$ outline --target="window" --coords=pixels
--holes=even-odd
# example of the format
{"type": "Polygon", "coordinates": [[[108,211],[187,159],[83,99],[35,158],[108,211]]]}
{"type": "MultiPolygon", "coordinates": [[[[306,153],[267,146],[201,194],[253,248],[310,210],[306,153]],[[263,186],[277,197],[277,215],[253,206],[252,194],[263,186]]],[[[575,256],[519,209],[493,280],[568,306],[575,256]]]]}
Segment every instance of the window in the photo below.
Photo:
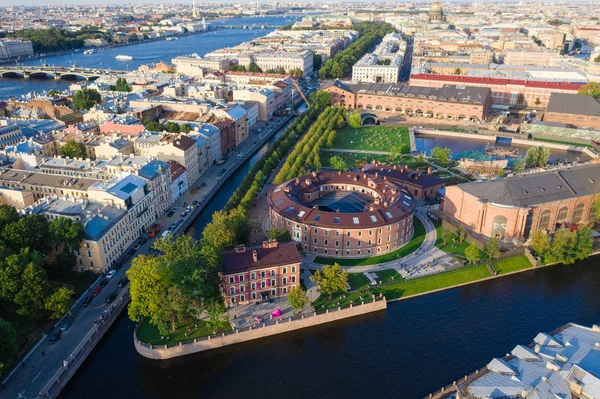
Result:
{"type": "Polygon", "coordinates": [[[256,288],[256,284],[257,283],[253,282],[251,284],[251,290],[255,290],[256,288]]]}
{"type": "Polygon", "coordinates": [[[235,293],[235,289],[234,287],[230,287],[230,295],[236,294],[235,293]]]}
{"type": "Polygon", "coordinates": [[[252,293],[251,297],[252,297],[253,300],[256,299],[256,293],[252,293]]]}
{"type": "Polygon", "coordinates": [[[240,295],[240,302],[241,302],[245,301],[245,295],[240,295]]]}
{"type": "Polygon", "coordinates": [[[285,277],[283,278],[282,279],[282,284],[285,285],[287,284],[287,278],[285,277]]]}
{"type": "Polygon", "coordinates": [[[229,277],[229,282],[230,284],[234,283],[234,278],[233,277],[229,277]]]}
{"type": "Polygon", "coordinates": [[[277,280],[273,279],[271,281],[271,286],[276,286],[276,281],[277,280]]]}
{"type": "Polygon", "coordinates": [[[252,278],[250,279],[254,279],[252,280],[256,279],[256,274],[255,273],[251,273],[250,277],[252,278]]]}
{"type": "Polygon", "coordinates": [[[549,224],[550,220],[551,212],[550,210],[545,210],[541,215],[539,224],[539,228],[540,230],[549,228],[549,224]]]}
{"type": "Polygon", "coordinates": [[[582,221],[584,210],[584,204],[580,203],[575,207],[573,215],[573,223],[577,224],[578,223],[582,221]]]}
{"type": "Polygon", "coordinates": [[[339,245],[339,241],[336,240],[335,242],[335,246],[338,247],[339,245]]]}
{"type": "Polygon", "coordinates": [[[328,244],[328,240],[324,240],[324,245],[327,246],[328,244]]]}
{"type": "Polygon", "coordinates": [[[276,271],[275,270],[271,270],[270,272],[270,276],[275,276],[276,275],[276,271]]]}
{"type": "Polygon", "coordinates": [[[261,281],[261,288],[263,288],[263,290],[266,286],[266,282],[265,281],[261,281]]]}
{"type": "Polygon", "coordinates": [[[568,213],[568,209],[565,205],[565,207],[563,207],[559,210],[557,218],[557,223],[559,223],[564,222],[567,218],[568,213]]]}
{"type": "Polygon", "coordinates": [[[275,296],[276,294],[276,290],[272,289],[274,290],[271,290],[271,295],[275,296]]]}
{"type": "Polygon", "coordinates": [[[318,240],[316,237],[314,240],[314,244],[318,244],[318,240]]]}
{"type": "Polygon", "coordinates": [[[244,275],[240,275],[239,277],[239,281],[242,282],[244,281],[244,275]]]}
{"type": "Polygon", "coordinates": [[[245,286],[244,285],[240,285],[239,287],[239,291],[242,292],[246,291],[245,290],[245,286]]]}
{"type": "Polygon", "coordinates": [[[292,266],[291,270],[293,274],[294,273],[296,272],[296,266],[292,266]]]}
{"type": "Polygon", "coordinates": [[[261,278],[265,278],[266,276],[266,272],[265,271],[261,271],[260,274],[261,274],[261,278]]]}
{"type": "Polygon", "coordinates": [[[287,274],[287,268],[283,267],[285,268],[282,268],[282,274],[287,274]]]}
{"type": "Polygon", "coordinates": [[[349,241],[348,240],[346,246],[349,247],[351,246],[351,242],[349,241]]]}

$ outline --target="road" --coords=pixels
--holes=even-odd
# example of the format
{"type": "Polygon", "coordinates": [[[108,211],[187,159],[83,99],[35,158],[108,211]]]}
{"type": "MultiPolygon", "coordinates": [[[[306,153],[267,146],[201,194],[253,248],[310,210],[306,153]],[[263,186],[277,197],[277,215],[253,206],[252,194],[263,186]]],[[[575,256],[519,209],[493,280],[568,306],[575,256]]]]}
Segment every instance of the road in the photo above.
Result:
{"type": "Polygon", "coordinates": [[[403,61],[403,64],[400,73],[400,82],[409,82],[412,65],[413,41],[413,36],[407,36],[407,45],[403,61]]]}
{"type": "MultiPolygon", "coordinates": [[[[118,292],[122,290],[117,287],[118,281],[125,277],[134,254],[116,273],[97,297],[93,299],[89,306],[83,307],[78,303],[74,308],[74,321],[70,328],[62,334],[62,338],[54,344],[50,344],[48,336],[44,341],[14,373],[5,383],[3,388],[0,392],[0,398],[31,399],[36,398],[59,368],[64,360],[68,360],[70,356],[94,326],[94,320],[98,318],[104,310],[112,306],[104,301],[111,292],[118,292]]],[[[229,169],[238,166],[239,160],[236,156],[237,152],[252,153],[259,149],[261,145],[257,140],[274,130],[279,130],[284,124],[284,118],[276,117],[271,120],[267,126],[264,122],[254,127],[245,143],[236,148],[234,154],[222,165],[214,165],[202,174],[194,187],[199,187],[203,182],[207,185],[197,190],[191,190],[179,199],[173,206],[180,209],[172,216],[168,218],[166,214],[157,220],[163,232],[172,223],[181,218],[180,214],[184,207],[183,202],[190,204],[195,200],[201,201],[218,184],[218,172],[224,168],[229,169]],[[262,127],[262,132],[257,130],[262,127]]],[[[149,239],[135,254],[146,254],[153,244],[154,239],[149,239]]],[[[181,233],[182,223],[173,233],[181,233]]],[[[84,294],[82,298],[88,296],[84,294]]]]}

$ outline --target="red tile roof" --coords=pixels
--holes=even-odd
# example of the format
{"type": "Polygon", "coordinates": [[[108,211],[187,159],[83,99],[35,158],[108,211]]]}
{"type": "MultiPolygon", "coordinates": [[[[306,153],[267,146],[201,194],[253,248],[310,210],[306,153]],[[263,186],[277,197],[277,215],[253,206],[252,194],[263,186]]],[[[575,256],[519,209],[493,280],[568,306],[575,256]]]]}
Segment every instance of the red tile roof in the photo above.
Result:
{"type": "Polygon", "coordinates": [[[469,84],[469,83],[493,85],[519,85],[528,87],[556,89],[577,91],[584,84],[580,83],[560,82],[530,81],[526,80],[475,77],[458,75],[447,75],[425,74],[416,74],[411,76],[410,80],[417,79],[449,82],[459,84],[469,84]]]}
{"type": "Polygon", "coordinates": [[[171,180],[174,181],[183,174],[186,170],[186,168],[182,165],[175,161],[169,161],[167,162],[170,166],[171,180]]]}

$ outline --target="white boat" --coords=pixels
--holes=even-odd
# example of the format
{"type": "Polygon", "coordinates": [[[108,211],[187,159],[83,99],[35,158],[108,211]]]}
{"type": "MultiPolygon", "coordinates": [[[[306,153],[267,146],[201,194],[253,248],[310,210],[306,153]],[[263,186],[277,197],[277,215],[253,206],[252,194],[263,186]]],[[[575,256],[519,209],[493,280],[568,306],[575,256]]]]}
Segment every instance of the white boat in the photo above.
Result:
{"type": "Polygon", "coordinates": [[[169,41],[178,40],[178,38],[176,37],[169,37],[165,40],[169,41]]]}
{"type": "Polygon", "coordinates": [[[87,49],[89,50],[85,50],[83,54],[86,55],[93,54],[97,52],[97,50],[95,49],[87,49]]]}
{"type": "Polygon", "coordinates": [[[115,58],[118,60],[126,61],[127,60],[133,60],[133,58],[132,56],[124,55],[117,55],[115,58]]]}

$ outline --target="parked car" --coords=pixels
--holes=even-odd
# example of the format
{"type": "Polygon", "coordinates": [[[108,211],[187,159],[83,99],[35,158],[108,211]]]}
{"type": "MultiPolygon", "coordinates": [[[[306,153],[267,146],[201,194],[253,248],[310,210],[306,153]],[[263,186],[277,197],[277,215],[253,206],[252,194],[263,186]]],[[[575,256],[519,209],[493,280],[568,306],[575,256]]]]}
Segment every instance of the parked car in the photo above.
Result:
{"type": "Polygon", "coordinates": [[[162,235],[161,234],[161,238],[165,238],[170,234],[172,234],[172,230],[168,229],[169,230],[164,231],[162,235]]]}
{"type": "Polygon", "coordinates": [[[168,217],[171,217],[176,213],[172,210],[170,210],[167,214],[168,217]]]}
{"type": "Polygon", "coordinates": [[[88,295],[82,302],[81,306],[83,307],[87,307],[91,302],[92,301],[94,296],[90,295],[88,295]]]}
{"type": "Polygon", "coordinates": [[[160,224],[156,223],[154,223],[148,230],[148,238],[155,238],[158,233],[159,233],[160,229],[160,224]]]}
{"type": "Polygon", "coordinates": [[[114,291],[107,296],[107,297],[105,301],[107,303],[112,303],[115,299],[117,296],[117,295],[114,291]]]}
{"type": "Polygon", "coordinates": [[[188,206],[187,205],[187,203],[185,200],[182,205],[184,207],[188,206]]]}
{"type": "Polygon", "coordinates": [[[192,203],[192,205],[196,206],[196,204],[197,206],[199,202],[196,200],[195,199],[192,203]]]}
{"type": "Polygon", "coordinates": [[[121,288],[125,287],[129,283],[129,279],[126,277],[122,279],[118,282],[118,287],[121,288]]]}
{"type": "Polygon", "coordinates": [[[219,177],[226,173],[227,169],[224,168],[220,170],[218,174],[219,177]]]}
{"type": "Polygon", "coordinates": [[[62,331],[59,331],[55,333],[50,337],[49,342],[51,344],[55,344],[59,339],[60,341],[61,337],[62,331]]]}
{"type": "Polygon", "coordinates": [[[107,279],[111,279],[116,273],[116,270],[111,270],[107,273],[106,277],[107,279]]]}
{"type": "Polygon", "coordinates": [[[62,330],[60,331],[65,331],[70,327],[74,320],[74,316],[70,317],[64,321],[60,328],[62,330]]]}
{"type": "Polygon", "coordinates": [[[134,246],[134,250],[136,251],[140,249],[142,245],[139,243],[138,243],[134,246]]]}
{"type": "Polygon", "coordinates": [[[187,211],[183,211],[180,216],[183,218],[184,218],[188,215],[188,211],[186,210],[187,211]]]}
{"type": "Polygon", "coordinates": [[[97,287],[94,288],[91,293],[91,296],[94,297],[98,296],[102,289],[102,288],[97,286],[97,287]]]}
{"type": "Polygon", "coordinates": [[[99,287],[102,288],[106,287],[107,283],[108,285],[109,280],[106,278],[105,278],[99,283],[99,287]]]}

